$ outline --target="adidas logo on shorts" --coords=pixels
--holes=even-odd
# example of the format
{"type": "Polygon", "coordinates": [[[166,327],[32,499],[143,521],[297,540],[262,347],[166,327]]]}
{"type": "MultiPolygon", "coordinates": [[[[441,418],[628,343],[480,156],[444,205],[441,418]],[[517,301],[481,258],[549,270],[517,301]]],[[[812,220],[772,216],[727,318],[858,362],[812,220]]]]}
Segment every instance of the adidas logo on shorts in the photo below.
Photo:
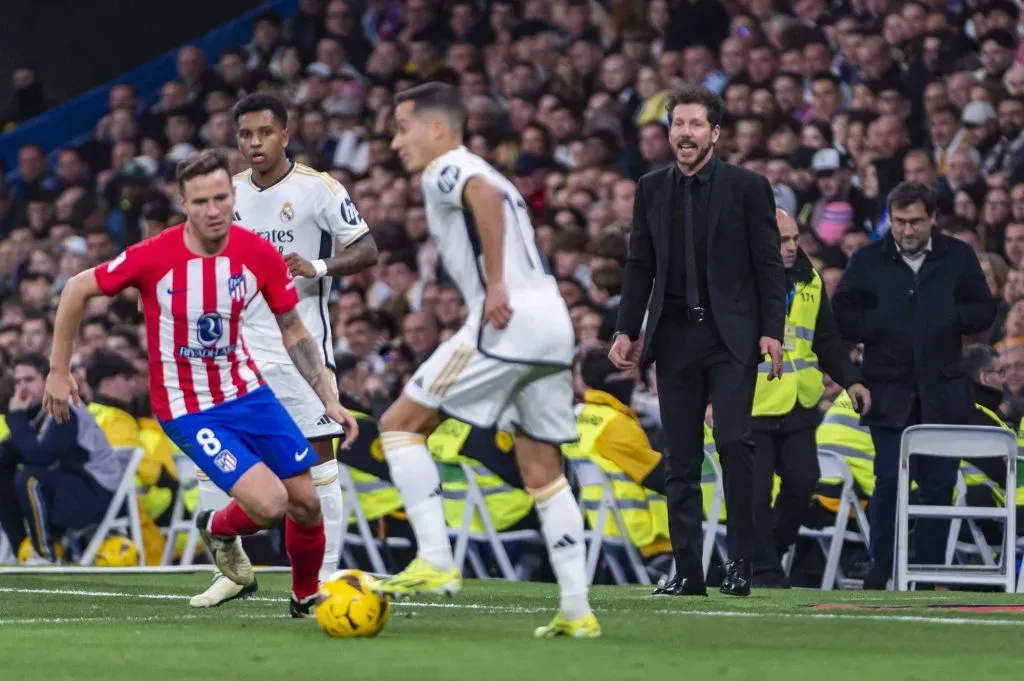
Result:
{"type": "Polygon", "coordinates": [[[315,425],[320,426],[329,426],[333,424],[333,421],[324,413],[317,421],[315,425]]]}

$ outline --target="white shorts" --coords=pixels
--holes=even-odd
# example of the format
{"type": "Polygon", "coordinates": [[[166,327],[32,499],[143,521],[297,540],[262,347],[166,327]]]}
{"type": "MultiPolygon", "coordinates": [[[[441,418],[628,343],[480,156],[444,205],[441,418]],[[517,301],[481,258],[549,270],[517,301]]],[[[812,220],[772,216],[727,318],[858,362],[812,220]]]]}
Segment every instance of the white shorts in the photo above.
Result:
{"type": "MultiPolygon", "coordinates": [[[[274,363],[257,363],[259,370],[267,384],[298,426],[302,434],[308,439],[312,439],[341,436],[343,432],[342,426],[326,416],[323,403],[294,365],[274,363]]],[[[336,387],[336,381],[330,369],[325,366],[324,370],[331,374],[331,385],[336,387]]]]}
{"type": "Polygon", "coordinates": [[[404,394],[414,402],[480,428],[515,426],[523,434],[538,441],[559,444],[576,441],[578,437],[572,405],[573,396],[570,370],[557,364],[548,365],[506,361],[481,353],[477,348],[477,330],[471,327],[463,327],[451,338],[442,344],[419,368],[404,388],[404,394]]]}

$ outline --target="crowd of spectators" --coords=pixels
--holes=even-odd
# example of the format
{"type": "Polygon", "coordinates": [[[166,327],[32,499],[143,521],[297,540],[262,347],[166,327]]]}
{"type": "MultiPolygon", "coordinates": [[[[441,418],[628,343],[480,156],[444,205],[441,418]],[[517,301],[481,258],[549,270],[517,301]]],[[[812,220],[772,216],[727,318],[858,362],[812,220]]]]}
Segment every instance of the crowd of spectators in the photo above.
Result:
{"type": "MultiPolygon", "coordinates": [[[[291,158],[331,174],[346,186],[372,230],[382,255],[376,268],[336,282],[330,308],[336,351],[355,372],[344,385],[367,403],[385,406],[418,361],[457,327],[465,312],[457,290],[438,277],[437,256],[427,236],[418,178],[407,176],[389,146],[394,93],[432,78],[459,85],[469,111],[466,145],[512,177],[532,209],[538,242],[570,307],[581,348],[609,338],[621,284],[636,178],[673,160],[666,129],[665,95],[681,82],[700,83],[722,94],[727,110],[717,151],[722,158],[765,174],[775,187],[777,204],[801,222],[801,244],[832,290],[853,250],[887,232],[884,196],[901,179],[927,182],[940,191],[939,228],[974,245],[1002,310],[985,341],[1000,349],[1008,399],[1024,393],[1024,53],[1018,49],[1018,6],[1009,0],[838,0],[645,0],[368,0],[301,0],[296,16],[258,15],[250,43],[209,55],[190,45],[177,51],[177,77],[161,86],[157,102],[144,105],[130,85],[114,85],[91,140],[49,155],[36,145],[22,147],[0,190],[0,375],[24,351],[48,351],[54,304],[67,278],[180,219],[171,179],[174,164],[196,149],[235,146],[231,106],[245,92],[278,93],[288,103],[291,158]]],[[[103,345],[129,357],[145,377],[145,339],[137,307],[131,297],[90,302],[76,367],[103,345]]],[[[7,127],[25,117],[17,112],[43,95],[31,69],[18,69],[7,127]]],[[[651,384],[636,400],[655,419],[651,384]]],[[[246,168],[244,155],[231,151],[235,171],[246,168]]],[[[139,408],[144,411],[145,381],[138,380],[139,408]]],[[[0,389],[0,409],[10,398],[0,389]]]]}

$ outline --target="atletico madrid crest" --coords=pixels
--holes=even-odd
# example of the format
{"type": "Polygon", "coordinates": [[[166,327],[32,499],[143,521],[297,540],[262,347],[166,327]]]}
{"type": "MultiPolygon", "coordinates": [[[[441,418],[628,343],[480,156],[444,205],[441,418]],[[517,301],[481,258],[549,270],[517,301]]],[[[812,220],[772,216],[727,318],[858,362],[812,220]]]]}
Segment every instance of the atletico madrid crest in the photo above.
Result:
{"type": "Polygon", "coordinates": [[[247,288],[244,274],[230,276],[228,283],[228,287],[229,293],[232,299],[237,302],[243,302],[246,296],[247,288]]]}

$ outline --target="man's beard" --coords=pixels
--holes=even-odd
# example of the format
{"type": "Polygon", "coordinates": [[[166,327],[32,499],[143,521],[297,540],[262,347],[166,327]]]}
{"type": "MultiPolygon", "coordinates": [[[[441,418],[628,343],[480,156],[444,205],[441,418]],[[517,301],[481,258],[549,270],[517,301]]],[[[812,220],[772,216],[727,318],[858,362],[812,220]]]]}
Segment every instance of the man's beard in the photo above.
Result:
{"type": "Polygon", "coordinates": [[[679,159],[678,153],[680,150],[678,144],[676,148],[676,158],[677,162],[680,166],[694,168],[698,167],[706,160],[713,150],[714,146],[710,144],[703,148],[699,143],[695,143],[696,146],[697,156],[692,164],[686,164],[679,159]]]}
{"type": "Polygon", "coordinates": [[[1000,129],[1001,135],[1009,140],[1013,140],[1017,138],[1021,131],[1020,128],[1014,127],[1005,127],[1000,129]]]}

